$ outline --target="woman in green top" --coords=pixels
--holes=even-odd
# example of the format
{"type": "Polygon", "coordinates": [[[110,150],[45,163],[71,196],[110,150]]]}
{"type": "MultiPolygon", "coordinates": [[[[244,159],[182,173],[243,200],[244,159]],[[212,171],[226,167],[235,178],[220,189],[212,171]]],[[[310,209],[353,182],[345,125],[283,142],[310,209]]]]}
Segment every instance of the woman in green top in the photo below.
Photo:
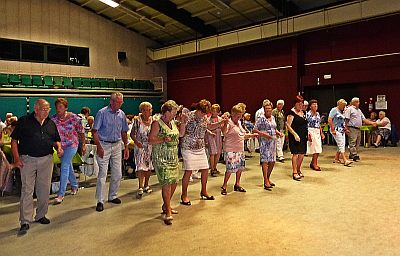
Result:
{"type": "Polygon", "coordinates": [[[161,116],[152,123],[151,130],[149,136],[149,143],[152,144],[152,160],[159,182],[162,187],[162,196],[164,204],[163,204],[162,208],[164,215],[164,223],[167,225],[171,225],[173,220],[172,213],[176,214],[179,213],[171,208],[171,199],[175,191],[179,177],[179,168],[178,149],[179,131],[175,123],[174,119],[177,113],[179,107],[173,100],[169,100],[162,105],[161,110],[161,116]]]}

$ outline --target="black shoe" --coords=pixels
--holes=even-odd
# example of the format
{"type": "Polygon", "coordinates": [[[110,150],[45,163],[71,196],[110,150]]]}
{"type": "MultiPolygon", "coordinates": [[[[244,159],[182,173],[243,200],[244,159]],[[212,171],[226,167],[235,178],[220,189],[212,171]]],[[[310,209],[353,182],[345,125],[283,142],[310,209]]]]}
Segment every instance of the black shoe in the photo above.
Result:
{"type": "Polygon", "coordinates": [[[99,202],[98,202],[96,207],[96,211],[98,212],[102,212],[104,209],[103,203],[99,202]]]}
{"type": "Polygon", "coordinates": [[[44,216],[45,217],[43,217],[38,220],[35,221],[41,224],[50,224],[50,220],[48,219],[44,216]]]}
{"type": "Polygon", "coordinates": [[[357,155],[353,157],[353,161],[360,161],[360,157],[357,155]]]}
{"type": "Polygon", "coordinates": [[[221,195],[227,195],[227,191],[225,187],[224,189],[221,185],[221,195]]]}
{"type": "Polygon", "coordinates": [[[215,200],[214,196],[208,196],[204,195],[201,191],[200,195],[201,199],[210,200],[215,200]]]}
{"type": "Polygon", "coordinates": [[[109,203],[117,204],[121,204],[121,200],[119,198],[115,198],[111,200],[108,200],[109,203]]]}
{"type": "Polygon", "coordinates": [[[188,202],[183,201],[183,199],[181,195],[181,200],[180,204],[187,206],[190,206],[191,205],[191,201],[186,201],[188,202]]]}
{"type": "Polygon", "coordinates": [[[246,192],[246,190],[242,187],[238,185],[234,185],[234,191],[242,192],[246,192]]]}
{"type": "Polygon", "coordinates": [[[264,185],[264,189],[268,191],[272,191],[270,190],[274,187],[270,185],[271,186],[267,186],[265,183],[264,185]]]}
{"type": "Polygon", "coordinates": [[[22,236],[26,234],[27,234],[27,230],[29,230],[29,224],[22,224],[17,234],[17,236],[22,236]]]}

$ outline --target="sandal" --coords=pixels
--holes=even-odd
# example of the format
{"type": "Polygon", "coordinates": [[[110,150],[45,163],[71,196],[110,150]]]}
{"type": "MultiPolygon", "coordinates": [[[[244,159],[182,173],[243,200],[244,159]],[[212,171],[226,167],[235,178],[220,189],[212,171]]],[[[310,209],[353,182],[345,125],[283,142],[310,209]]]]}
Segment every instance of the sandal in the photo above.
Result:
{"type": "Polygon", "coordinates": [[[173,217],[171,216],[167,216],[165,215],[163,219],[165,224],[168,225],[172,225],[172,223],[173,217]]]}
{"type": "Polygon", "coordinates": [[[298,170],[297,173],[300,177],[300,178],[304,178],[304,176],[300,170],[298,170]]]}
{"type": "Polygon", "coordinates": [[[300,181],[301,180],[301,176],[297,173],[293,173],[293,180],[300,181]]]}
{"type": "Polygon", "coordinates": [[[270,189],[274,187],[272,185],[268,186],[265,184],[264,185],[264,189],[270,191],[272,190],[270,189]]]}
{"type": "Polygon", "coordinates": [[[347,160],[346,160],[344,164],[344,166],[351,166],[349,165],[353,163],[354,162],[347,160]]]}
{"type": "MultiPolygon", "coordinates": [[[[171,213],[174,214],[178,214],[178,211],[173,209],[171,209],[171,213]]],[[[162,213],[160,214],[166,214],[166,208],[165,210],[162,206],[162,213]]]]}
{"type": "Polygon", "coordinates": [[[242,187],[238,185],[234,185],[234,191],[242,192],[246,192],[246,190],[242,187]]]}
{"type": "Polygon", "coordinates": [[[181,195],[181,200],[180,204],[187,206],[190,206],[191,205],[191,201],[186,201],[188,202],[183,201],[183,199],[181,195]]]}
{"type": "Polygon", "coordinates": [[[227,195],[227,191],[226,188],[225,188],[221,186],[221,195],[227,195]]]}

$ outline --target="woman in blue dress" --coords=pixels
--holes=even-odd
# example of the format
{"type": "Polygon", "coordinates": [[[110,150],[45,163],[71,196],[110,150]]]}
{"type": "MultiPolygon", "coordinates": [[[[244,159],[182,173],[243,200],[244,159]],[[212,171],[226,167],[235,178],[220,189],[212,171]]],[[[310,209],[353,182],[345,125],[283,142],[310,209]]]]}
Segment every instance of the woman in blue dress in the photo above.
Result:
{"type": "Polygon", "coordinates": [[[264,109],[264,115],[257,119],[254,127],[253,132],[259,135],[260,141],[260,162],[261,162],[264,181],[264,189],[270,191],[275,185],[270,179],[271,174],[276,160],[276,136],[282,137],[284,135],[276,129],[276,124],[275,119],[272,115],[273,104],[269,101],[264,101],[263,107],[264,109]]]}

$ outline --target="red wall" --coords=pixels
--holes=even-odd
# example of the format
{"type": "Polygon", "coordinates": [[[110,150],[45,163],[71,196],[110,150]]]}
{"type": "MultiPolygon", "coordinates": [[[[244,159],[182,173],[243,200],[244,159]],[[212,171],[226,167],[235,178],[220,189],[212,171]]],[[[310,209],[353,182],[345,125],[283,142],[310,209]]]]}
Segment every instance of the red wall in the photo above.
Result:
{"type": "Polygon", "coordinates": [[[282,98],[287,102],[286,109],[291,108],[291,99],[300,91],[307,90],[311,86],[354,85],[358,89],[362,103],[371,97],[375,99],[377,94],[386,94],[388,102],[388,115],[399,127],[400,117],[392,110],[400,108],[400,55],[384,56],[373,58],[368,58],[315,65],[306,65],[310,63],[369,56],[396,53],[400,53],[400,31],[395,24],[400,24],[400,14],[327,29],[297,36],[248,46],[240,47],[209,54],[168,62],[168,98],[176,99],[178,103],[188,105],[203,98],[219,103],[225,111],[230,109],[235,103],[244,102],[248,107],[248,112],[253,113],[260,107],[263,99],[267,98],[273,101],[282,98]],[[246,72],[284,66],[293,66],[290,68],[254,72],[246,72]],[[331,74],[332,78],[328,80],[323,79],[323,74],[331,74]],[[320,85],[316,85],[318,76],[320,80],[320,85]],[[239,74],[228,74],[235,72],[244,72],[239,74]]]}

